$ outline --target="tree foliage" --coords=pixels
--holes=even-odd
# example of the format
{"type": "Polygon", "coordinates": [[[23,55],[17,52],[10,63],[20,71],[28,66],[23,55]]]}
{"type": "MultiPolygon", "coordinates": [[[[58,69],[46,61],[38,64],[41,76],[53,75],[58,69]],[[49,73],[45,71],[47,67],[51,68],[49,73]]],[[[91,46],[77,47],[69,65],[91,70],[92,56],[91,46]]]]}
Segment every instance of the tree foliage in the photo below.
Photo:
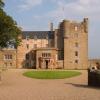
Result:
{"type": "Polygon", "coordinates": [[[0,1],[0,8],[4,7],[4,2],[1,0],[0,1]]]}
{"type": "Polygon", "coordinates": [[[11,40],[13,40],[13,42],[16,46],[17,47],[19,45],[20,41],[18,37],[20,35],[21,31],[20,29],[17,25],[16,21],[14,21],[12,17],[8,15],[7,14],[3,9],[4,5],[4,2],[1,0],[0,1],[0,47],[3,47],[1,48],[6,47],[7,47],[7,43],[10,43],[11,40]]]}

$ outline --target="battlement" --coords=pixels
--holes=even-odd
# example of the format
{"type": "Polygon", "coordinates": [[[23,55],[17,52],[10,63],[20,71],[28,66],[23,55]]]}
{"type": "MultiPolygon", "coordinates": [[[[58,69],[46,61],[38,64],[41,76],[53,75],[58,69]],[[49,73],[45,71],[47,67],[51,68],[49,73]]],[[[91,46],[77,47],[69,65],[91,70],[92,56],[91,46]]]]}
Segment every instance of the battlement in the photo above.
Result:
{"type": "Polygon", "coordinates": [[[59,30],[62,31],[62,32],[64,35],[65,38],[68,34],[69,36],[69,32],[70,34],[79,33],[88,33],[88,18],[84,18],[83,21],[80,22],[71,20],[63,20],[59,25],[59,30]]]}

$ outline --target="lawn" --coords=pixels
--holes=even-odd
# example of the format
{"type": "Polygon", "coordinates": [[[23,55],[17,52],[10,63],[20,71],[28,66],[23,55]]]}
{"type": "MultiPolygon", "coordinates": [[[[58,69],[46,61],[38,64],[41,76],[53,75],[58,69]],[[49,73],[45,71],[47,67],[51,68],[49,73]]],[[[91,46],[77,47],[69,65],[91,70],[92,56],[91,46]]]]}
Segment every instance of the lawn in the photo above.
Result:
{"type": "Polygon", "coordinates": [[[23,75],[31,78],[42,79],[61,79],[68,78],[80,75],[82,73],[75,71],[28,71],[24,73],[23,74],[23,75]]]}

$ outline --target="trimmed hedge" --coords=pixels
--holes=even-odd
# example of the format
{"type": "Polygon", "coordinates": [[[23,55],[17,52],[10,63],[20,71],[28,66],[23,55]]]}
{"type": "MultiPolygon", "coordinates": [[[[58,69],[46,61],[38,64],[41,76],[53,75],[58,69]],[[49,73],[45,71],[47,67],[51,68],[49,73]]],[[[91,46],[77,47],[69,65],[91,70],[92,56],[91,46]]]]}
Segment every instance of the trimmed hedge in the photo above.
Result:
{"type": "Polygon", "coordinates": [[[91,86],[99,86],[100,88],[100,70],[95,71],[91,72],[88,70],[88,85],[91,86]]]}

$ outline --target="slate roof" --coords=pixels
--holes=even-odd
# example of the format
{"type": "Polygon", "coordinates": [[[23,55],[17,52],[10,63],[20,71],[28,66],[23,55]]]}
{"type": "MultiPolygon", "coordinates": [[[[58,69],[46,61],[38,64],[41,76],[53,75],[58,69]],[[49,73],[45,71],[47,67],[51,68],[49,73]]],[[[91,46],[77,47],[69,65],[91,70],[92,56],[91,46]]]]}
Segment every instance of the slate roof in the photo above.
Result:
{"type": "Polygon", "coordinates": [[[54,30],[53,32],[51,31],[23,31],[22,34],[22,38],[25,39],[26,39],[26,37],[30,38],[31,39],[37,38],[38,39],[46,39],[46,38],[50,39],[54,39],[54,30]]]}

